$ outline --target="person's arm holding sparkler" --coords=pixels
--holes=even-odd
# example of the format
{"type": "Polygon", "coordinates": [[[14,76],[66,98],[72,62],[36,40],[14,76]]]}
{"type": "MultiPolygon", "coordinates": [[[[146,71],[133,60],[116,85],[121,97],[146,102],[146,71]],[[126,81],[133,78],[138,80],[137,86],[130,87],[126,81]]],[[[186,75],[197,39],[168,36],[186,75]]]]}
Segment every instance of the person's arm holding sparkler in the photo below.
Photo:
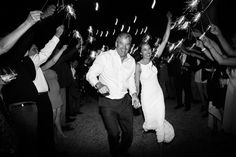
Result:
{"type": "Polygon", "coordinates": [[[159,58],[161,55],[165,47],[170,35],[171,25],[171,21],[172,15],[169,11],[166,16],[167,16],[168,20],[168,21],[167,25],[166,30],[161,43],[157,49],[156,50],[154,54],[154,58],[157,57],[159,58]]]}
{"type": "Polygon", "coordinates": [[[207,57],[212,61],[214,61],[214,59],[211,54],[208,50],[209,49],[205,48],[202,42],[203,41],[197,40],[196,42],[196,46],[200,48],[201,50],[205,55],[207,57]]]}
{"type": "Polygon", "coordinates": [[[236,49],[235,51],[229,43],[228,43],[226,39],[223,35],[221,31],[218,26],[217,26],[213,24],[212,23],[210,32],[216,36],[220,42],[224,50],[227,54],[232,56],[236,56],[236,49]]]}
{"type": "Polygon", "coordinates": [[[26,20],[19,26],[13,31],[4,37],[0,40],[0,55],[9,51],[15,44],[22,35],[31,27],[37,22],[40,20],[40,17],[42,13],[42,12],[37,10],[35,11],[31,11],[28,16],[26,20]]]}
{"type": "Polygon", "coordinates": [[[54,12],[55,10],[55,6],[51,5],[43,12],[38,10],[32,11],[31,10],[26,20],[14,30],[10,33],[4,37],[0,39],[0,55],[9,51],[16,43],[25,32],[35,24],[39,21],[46,18],[46,17],[51,16],[54,12]]]}
{"type": "Polygon", "coordinates": [[[56,53],[51,59],[52,60],[47,61],[41,68],[42,70],[46,70],[50,68],[57,63],[57,62],[65,50],[67,49],[68,45],[63,45],[61,49],[60,50],[56,49],[57,52],[56,53]]]}
{"type": "Polygon", "coordinates": [[[232,57],[227,57],[223,55],[222,54],[221,56],[222,52],[219,53],[212,45],[210,41],[209,41],[207,37],[203,37],[202,39],[204,46],[206,46],[210,51],[210,52],[215,60],[221,65],[235,66],[236,64],[236,58],[232,57]]]}

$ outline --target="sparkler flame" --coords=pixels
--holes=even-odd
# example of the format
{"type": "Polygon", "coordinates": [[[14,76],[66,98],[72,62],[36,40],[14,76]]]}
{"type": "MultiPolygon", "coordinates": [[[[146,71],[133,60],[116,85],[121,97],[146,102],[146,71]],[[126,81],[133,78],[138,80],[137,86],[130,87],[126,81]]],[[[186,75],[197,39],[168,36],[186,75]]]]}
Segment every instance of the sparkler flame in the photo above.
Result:
{"type": "Polygon", "coordinates": [[[76,19],[76,16],[75,11],[72,4],[71,5],[67,5],[66,8],[67,13],[67,17],[70,15],[76,19]]]}

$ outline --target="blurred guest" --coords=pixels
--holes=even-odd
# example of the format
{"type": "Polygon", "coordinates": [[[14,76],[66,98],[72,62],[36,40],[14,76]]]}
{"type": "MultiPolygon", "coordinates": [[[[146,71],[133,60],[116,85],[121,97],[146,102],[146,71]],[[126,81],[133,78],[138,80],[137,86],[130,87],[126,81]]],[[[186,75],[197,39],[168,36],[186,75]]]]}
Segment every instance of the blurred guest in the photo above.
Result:
{"type": "Polygon", "coordinates": [[[68,108],[69,112],[69,115],[74,116],[78,115],[76,114],[81,114],[82,112],[80,111],[81,99],[81,92],[79,88],[79,81],[78,74],[76,69],[78,68],[78,64],[79,64],[77,59],[72,59],[74,60],[70,61],[70,65],[73,78],[73,81],[69,88],[69,95],[68,93],[69,97],[69,110],[68,108]]]}
{"type": "Polygon", "coordinates": [[[75,129],[66,123],[68,123],[73,121],[76,119],[70,117],[68,113],[68,106],[66,105],[69,105],[68,98],[69,98],[68,93],[69,95],[68,90],[73,81],[73,78],[69,63],[70,60],[78,55],[78,49],[80,46],[80,41],[78,41],[78,43],[72,48],[71,49],[67,48],[67,49],[59,59],[55,65],[50,69],[54,70],[57,73],[61,96],[62,96],[63,104],[61,107],[61,121],[62,129],[65,130],[72,130],[75,129]]]}
{"type": "Polygon", "coordinates": [[[61,49],[55,52],[57,53],[41,67],[45,76],[47,82],[49,86],[49,91],[48,93],[52,107],[53,111],[53,121],[55,125],[56,132],[55,136],[58,135],[65,137],[61,127],[61,107],[63,104],[62,97],[61,99],[60,89],[58,81],[56,72],[54,70],[50,69],[58,60],[62,54],[67,48],[67,45],[63,45],[61,49]]]}

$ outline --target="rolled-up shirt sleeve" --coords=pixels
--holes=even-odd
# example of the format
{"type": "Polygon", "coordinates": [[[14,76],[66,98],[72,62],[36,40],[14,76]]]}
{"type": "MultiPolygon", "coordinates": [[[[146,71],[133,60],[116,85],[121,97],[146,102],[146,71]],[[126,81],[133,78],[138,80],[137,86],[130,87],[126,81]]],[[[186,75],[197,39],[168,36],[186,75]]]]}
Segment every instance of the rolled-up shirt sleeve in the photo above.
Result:
{"type": "Polygon", "coordinates": [[[137,93],[136,87],[135,84],[135,68],[136,64],[135,66],[135,61],[134,61],[131,68],[132,68],[132,73],[130,78],[129,79],[129,92],[132,97],[132,94],[137,93]]]}
{"type": "Polygon", "coordinates": [[[37,67],[38,67],[45,62],[46,62],[49,57],[52,53],[59,41],[59,38],[55,36],[53,36],[53,38],[47,43],[43,49],[41,49],[39,53],[35,55],[30,57],[35,65],[37,67]]]}
{"type": "Polygon", "coordinates": [[[101,54],[102,55],[97,56],[97,58],[95,60],[93,64],[90,68],[86,75],[86,80],[94,87],[96,84],[97,83],[99,82],[98,77],[101,73],[103,71],[105,62],[106,62],[105,57],[105,56],[101,54]]]}

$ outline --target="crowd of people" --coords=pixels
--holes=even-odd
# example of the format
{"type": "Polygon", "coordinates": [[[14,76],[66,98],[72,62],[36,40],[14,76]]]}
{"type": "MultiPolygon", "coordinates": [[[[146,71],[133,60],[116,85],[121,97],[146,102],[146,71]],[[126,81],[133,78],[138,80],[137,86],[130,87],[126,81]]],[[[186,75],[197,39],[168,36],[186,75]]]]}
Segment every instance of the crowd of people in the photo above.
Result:
{"type": "Polygon", "coordinates": [[[44,11],[31,11],[25,21],[9,34],[0,39],[0,65],[1,71],[0,86],[1,90],[0,111],[14,128],[17,139],[16,155],[20,157],[36,157],[46,155],[56,155],[55,143],[57,137],[66,138],[64,131],[73,130],[69,122],[73,121],[75,116],[80,113],[81,97],[83,88],[80,81],[87,81],[97,92],[99,109],[107,134],[110,152],[113,157],[128,156],[133,139],[133,109],[141,108],[144,119],[143,128],[143,133],[153,129],[156,133],[156,139],[159,144],[171,142],[175,136],[175,127],[165,117],[165,99],[172,95],[167,84],[174,84],[176,103],[175,110],[183,107],[186,112],[190,110],[194,98],[192,84],[194,82],[198,90],[203,117],[213,117],[214,125],[210,127],[215,131],[216,129],[236,136],[236,125],[234,121],[236,109],[235,104],[236,100],[236,54],[230,43],[226,40],[218,26],[211,24],[209,37],[196,29],[192,32],[196,46],[192,48],[182,45],[171,52],[166,49],[171,30],[172,19],[171,13],[167,12],[167,23],[166,30],[160,44],[155,48],[147,41],[142,41],[138,50],[142,58],[137,60],[129,53],[132,45],[132,36],[128,33],[122,32],[117,36],[114,49],[99,50],[98,54],[91,59],[91,64],[86,71],[80,76],[80,51],[86,51],[81,39],[72,44],[65,38],[66,28],[62,23],[55,27],[55,33],[42,49],[35,41],[35,31],[39,31],[39,25],[47,25],[47,18],[53,17],[56,7],[52,4],[44,11]],[[167,67],[166,74],[169,81],[161,79],[162,75],[158,73],[167,67]],[[210,36],[215,34],[217,41],[210,36]],[[163,57],[164,53],[169,55],[163,57]],[[22,44],[15,47],[16,44],[22,44]]]}
{"type": "Polygon", "coordinates": [[[76,85],[75,87],[77,71],[78,66],[69,64],[69,61],[76,60],[80,46],[83,45],[79,39],[75,46],[62,43],[61,39],[65,33],[65,26],[62,24],[56,27],[56,32],[49,41],[43,48],[39,48],[41,45],[36,42],[35,31],[39,31],[41,26],[47,26],[47,18],[53,17],[56,7],[50,4],[45,11],[31,11],[25,21],[13,31],[1,39],[1,48],[0,52],[1,56],[1,104],[1,116],[4,115],[9,120],[9,124],[11,124],[17,139],[15,153],[19,156],[31,156],[56,155],[55,140],[58,137],[65,137],[63,131],[74,129],[68,124],[75,119],[76,114],[81,113],[78,105],[73,105],[79,103],[80,95],[80,91],[76,85]],[[69,101],[67,97],[73,97],[73,99],[69,101]]]}

